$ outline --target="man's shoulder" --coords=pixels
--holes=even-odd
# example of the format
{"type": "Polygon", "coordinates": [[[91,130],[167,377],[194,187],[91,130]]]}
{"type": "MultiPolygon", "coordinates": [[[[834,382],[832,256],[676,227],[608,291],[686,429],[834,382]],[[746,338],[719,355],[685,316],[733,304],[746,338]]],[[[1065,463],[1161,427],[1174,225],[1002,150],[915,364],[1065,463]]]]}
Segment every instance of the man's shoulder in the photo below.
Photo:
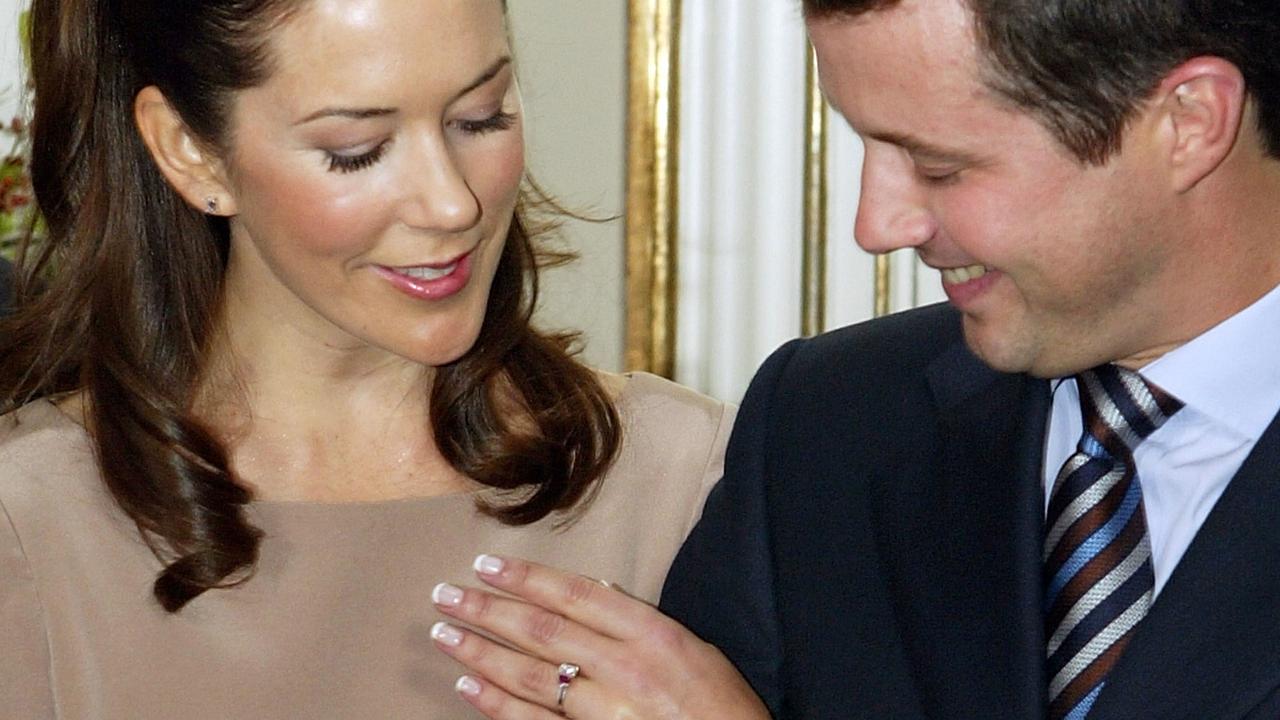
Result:
{"type": "Polygon", "coordinates": [[[987,384],[997,374],[978,360],[965,346],[959,313],[948,305],[936,305],[903,312],[839,329],[814,337],[791,341],[773,353],[757,373],[743,401],[739,419],[764,436],[794,434],[798,437],[849,437],[863,433],[874,435],[932,423],[941,402],[946,405],[950,395],[987,384]]]}
{"type": "Polygon", "coordinates": [[[779,349],[766,363],[761,372],[766,381],[793,388],[816,386],[841,387],[875,387],[921,381],[930,366],[944,356],[958,354],[979,365],[964,347],[960,315],[948,304],[938,304],[906,311],[837,329],[814,337],[793,341],[779,349]]]}
{"type": "Polygon", "coordinates": [[[928,364],[963,341],[963,335],[960,315],[950,304],[942,303],[905,311],[836,329],[806,340],[798,350],[797,356],[811,362],[827,364],[882,364],[886,359],[896,367],[917,367],[928,364]]]}

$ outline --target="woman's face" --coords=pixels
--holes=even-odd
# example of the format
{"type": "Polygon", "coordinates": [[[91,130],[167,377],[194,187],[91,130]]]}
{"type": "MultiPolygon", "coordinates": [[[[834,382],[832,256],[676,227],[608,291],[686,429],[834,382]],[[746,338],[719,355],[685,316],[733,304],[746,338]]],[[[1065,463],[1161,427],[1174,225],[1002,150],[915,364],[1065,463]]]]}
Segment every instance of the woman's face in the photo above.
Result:
{"type": "Polygon", "coordinates": [[[226,184],[234,202],[227,288],[229,306],[241,314],[233,322],[261,320],[280,330],[282,340],[307,336],[332,349],[374,349],[433,366],[456,360],[473,345],[483,321],[488,294],[513,214],[524,165],[519,95],[510,60],[502,6],[498,0],[310,0],[272,32],[268,43],[274,71],[264,84],[238,93],[232,113],[226,184]]]}

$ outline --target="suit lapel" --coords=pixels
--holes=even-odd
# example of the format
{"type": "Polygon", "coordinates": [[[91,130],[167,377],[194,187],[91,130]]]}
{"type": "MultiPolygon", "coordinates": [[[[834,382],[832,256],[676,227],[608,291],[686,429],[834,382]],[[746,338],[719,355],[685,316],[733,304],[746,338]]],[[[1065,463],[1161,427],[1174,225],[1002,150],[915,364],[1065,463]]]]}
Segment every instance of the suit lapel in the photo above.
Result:
{"type": "Polygon", "coordinates": [[[1089,718],[1099,720],[1139,717],[1184,718],[1240,718],[1280,686],[1280,517],[1280,419],[1276,419],[1261,438],[1204,523],[1113,671],[1089,718]]]}
{"type": "Polygon", "coordinates": [[[903,629],[930,716],[1043,718],[1045,703],[1039,552],[1043,510],[1040,471],[1048,398],[1047,383],[993,372],[960,344],[929,367],[930,386],[940,411],[940,454],[925,478],[896,499],[895,518],[886,517],[885,523],[901,522],[892,545],[905,549],[892,565],[903,581],[897,584],[898,603],[908,614],[903,629]]]}

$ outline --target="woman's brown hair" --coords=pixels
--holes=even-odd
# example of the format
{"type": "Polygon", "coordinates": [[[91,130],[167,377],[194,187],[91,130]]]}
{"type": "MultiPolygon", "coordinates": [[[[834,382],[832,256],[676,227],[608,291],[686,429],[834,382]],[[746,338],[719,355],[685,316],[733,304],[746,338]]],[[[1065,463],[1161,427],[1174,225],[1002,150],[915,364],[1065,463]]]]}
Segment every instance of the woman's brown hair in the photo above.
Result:
{"type": "MultiPolygon", "coordinates": [[[[229,148],[228,112],[234,92],[262,83],[270,74],[269,33],[302,5],[301,0],[32,0],[30,32],[34,102],[31,170],[37,203],[47,225],[46,237],[22,248],[16,311],[0,323],[0,413],[33,400],[79,389],[86,394],[90,430],[106,487],[164,566],[153,590],[162,607],[174,612],[208,589],[235,585],[252,572],[261,536],[243,513],[252,496],[230,472],[226,448],[192,411],[220,304],[229,243],[228,223],[190,208],[162,177],[133,124],[133,100],[143,87],[156,85],[195,135],[224,154],[229,148]]],[[[480,503],[482,510],[508,524],[528,524],[577,506],[612,462],[620,443],[619,419],[608,394],[591,371],[572,358],[572,335],[542,333],[531,326],[541,253],[521,216],[524,203],[510,226],[477,343],[463,358],[436,371],[430,398],[431,431],[446,459],[463,474],[508,499],[480,503]]]]}

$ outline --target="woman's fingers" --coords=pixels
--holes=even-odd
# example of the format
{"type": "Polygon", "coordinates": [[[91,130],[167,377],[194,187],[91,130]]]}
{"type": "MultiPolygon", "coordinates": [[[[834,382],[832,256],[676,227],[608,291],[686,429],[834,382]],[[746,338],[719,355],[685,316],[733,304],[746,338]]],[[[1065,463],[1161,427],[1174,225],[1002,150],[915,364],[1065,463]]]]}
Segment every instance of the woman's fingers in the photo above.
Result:
{"type": "Polygon", "coordinates": [[[584,667],[600,665],[617,642],[554,612],[531,604],[520,599],[500,596],[486,590],[471,588],[461,588],[443,582],[433,590],[432,599],[441,612],[496,637],[548,663],[574,662],[584,667]]]}
{"type": "Polygon", "coordinates": [[[482,580],[507,594],[441,584],[431,597],[441,611],[486,635],[443,624],[433,631],[441,648],[472,670],[475,693],[463,694],[492,719],[541,717],[534,705],[555,712],[560,683],[556,667],[565,662],[581,665],[581,675],[569,682],[564,703],[567,715],[585,720],[625,717],[664,720],[768,719],[766,709],[739,673],[720,652],[650,606],[591,579],[522,560],[481,555],[474,566],[482,580]]]}
{"type": "MultiPolygon", "coordinates": [[[[440,649],[474,673],[461,678],[455,688],[461,695],[487,715],[498,720],[521,718],[554,718],[559,710],[561,677],[558,665],[508,648],[473,632],[442,622],[433,626],[431,634],[440,649]]],[[[600,688],[587,677],[587,671],[583,668],[580,676],[569,679],[564,694],[563,711],[570,717],[593,717],[587,709],[600,703],[593,701],[600,688]]]]}
{"type": "Polygon", "coordinates": [[[618,589],[594,579],[514,558],[480,555],[473,564],[477,574],[485,583],[557,613],[599,633],[620,640],[630,640],[644,635],[654,624],[665,619],[656,609],[618,589]]]}
{"type": "Polygon", "coordinates": [[[454,686],[459,695],[487,717],[493,720],[560,720],[558,714],[543,707],[523,701],[507,692],[497,685],[482,678],[470,675],[463,675],[454,686]]]}

